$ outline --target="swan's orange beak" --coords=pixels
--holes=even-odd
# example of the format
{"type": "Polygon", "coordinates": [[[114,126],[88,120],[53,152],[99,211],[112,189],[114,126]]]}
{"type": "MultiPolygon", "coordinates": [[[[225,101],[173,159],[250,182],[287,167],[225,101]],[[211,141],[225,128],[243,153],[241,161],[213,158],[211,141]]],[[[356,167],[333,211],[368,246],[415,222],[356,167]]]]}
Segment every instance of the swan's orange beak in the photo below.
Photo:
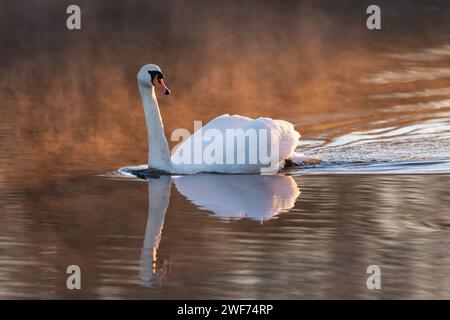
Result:
{"type": "Polygon", "coordinates": [[[170,91],[164,83],[163,79],[158,79],[158,77],[155,77],[153,81],[153,85],[162,93],[166,95],[169,95],[170,93],[170,91]]]}

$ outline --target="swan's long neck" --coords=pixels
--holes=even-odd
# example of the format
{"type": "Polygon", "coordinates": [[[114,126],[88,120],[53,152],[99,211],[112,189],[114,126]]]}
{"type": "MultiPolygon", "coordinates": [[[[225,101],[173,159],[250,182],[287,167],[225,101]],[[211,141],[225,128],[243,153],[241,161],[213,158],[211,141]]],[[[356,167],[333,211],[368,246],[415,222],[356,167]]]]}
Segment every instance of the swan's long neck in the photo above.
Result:
{"type": "Polygon", "coordinates": [[[171,165],[168,143],[164,133],[164,128],[153,85],[150,89],[142,85],[138,82],[139,89],[144,109],[146,123],[148,136],[148,164],[149,168],[153,168],[161,170],[170,171],[171,165]]]}

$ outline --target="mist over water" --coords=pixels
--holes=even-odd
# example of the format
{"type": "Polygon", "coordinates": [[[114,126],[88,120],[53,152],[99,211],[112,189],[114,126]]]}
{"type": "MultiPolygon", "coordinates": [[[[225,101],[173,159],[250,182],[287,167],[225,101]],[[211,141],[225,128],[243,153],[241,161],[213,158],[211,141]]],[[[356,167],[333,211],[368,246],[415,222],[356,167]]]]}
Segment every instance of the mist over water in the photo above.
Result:
{"type": "MultiPolygon", "coordinates": [[[[293,121],[304,139],[333,136],[332,126],[352,122],[361,115],[375,114],[382,108],[392,109],[399,100],[369,100],[370,95],[443,88],[448,84],[446,74],[437,74],[425,84],[421,79],[408,82],[391,81],[380,85],[372,78],[395,72],[401,77],[421,67],[422,74],[433,73],[427,69],[445,70],[448,66],[448,55],[426,54],[437,58],[413,62],[421,64],[412,66],[403,55],[448,45],[449,11],[447,1],[421,2],[399,1],[395,4],[383,1],[383,29],[379,32],[369,32],[365,26],[365,3],[322,1],[297,1],[278,3],[263,1],[230,2],[212,1],[206,6],[200,1],[173,1],[157,2],[137,1],[79,2],[82,12],[82,31],[69,32],[65,27],[65,2],[48,1],[37,5],[33,1],[9,2],[2,2],[0,36],[2,55],[0,60],[2,103],[2,129],[18,143],[2,144],[3,153],[17,152],[20,156],[14,164],[30,166],[47,176],[50,171],[66,174],[68,165],[76,175],[81,171],[97,172],[132,164],[144,163],[146,158],[145,123],[136,84],[136,72],[144,63],[156,63],[162,66],[174,95],[160,100],[161,110],[167,134],[180,127],[192,130],[194,119],[206,122],[223,113],[236,113],[252,117],[266,116],[293,121]]],[[[414,103],[418,98],[402,102],[414,103]]]]}
{"type": "Polygon", "coordinates": [[[76,1],[82,11],[82,31],[68,31],[65,25],[67,1],[1,1],[0,6],[0,279],[0,298],[340,298],[450,298],[448,266],[450,141],[450,3],[446,1],[377,1],[382,10],[382,31],[367,31],[365,10],[372,1],[207,1],[85,1],[76,1]],[[147,140],[144,116],[136,83],[136,73],[143,64],[155,63],[161,66],[172,95],[158,97],[167,138],[177,127],[193,131],[193,120],[206,122],[224,113],[256,117],[264,116],[291,121],[302,135],[301,152],[323,158],[320,164],[296,168],[273,177],[237,177],[205,176],[143,181],[118,175],[115,169],[147,162],[147,140]],[[379,263],[383,271],[383,290],[377,293],[365,289],[366,266],[379,263]],[[83,291],[76,292],[65,289],[66,266],[79,263],[83,271],[83,291]]]}

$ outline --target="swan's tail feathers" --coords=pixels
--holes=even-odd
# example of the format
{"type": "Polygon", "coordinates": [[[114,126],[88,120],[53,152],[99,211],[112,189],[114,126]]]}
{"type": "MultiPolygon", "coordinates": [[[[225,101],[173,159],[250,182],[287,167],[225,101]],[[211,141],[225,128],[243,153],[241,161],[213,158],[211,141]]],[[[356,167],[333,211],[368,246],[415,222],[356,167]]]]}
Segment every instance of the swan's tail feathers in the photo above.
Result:
{"type": "Polygon", "coordinates": [[[315,164],[321,162],[321,159],[317,157],[307,156],[303,154],[296,152],[294,152],[289,158],[285,159],[285,165],[288,166],[297,166],[309,164],[315,164]]]}

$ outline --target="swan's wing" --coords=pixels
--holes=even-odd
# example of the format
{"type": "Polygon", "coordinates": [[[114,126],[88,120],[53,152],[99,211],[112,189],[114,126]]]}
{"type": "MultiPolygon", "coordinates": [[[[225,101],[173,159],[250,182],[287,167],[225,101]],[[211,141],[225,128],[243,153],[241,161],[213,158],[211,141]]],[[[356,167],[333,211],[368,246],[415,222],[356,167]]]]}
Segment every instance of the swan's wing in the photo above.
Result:
{"type": "Polygon", "coordinates": [[[297,165],[310,164],[314,164],[320,162],[321,160],[320,158],[313,156],[308,156],[295,151],[299,146],[300,141],[299,140],[301,136],[299,132],[296,131],[291,123],[281,120],[275,120],[280,126],[280,133],[281,131],[280,140],[280,158],[287,160],[290,160],[293,164],[297,165]]]}
{"type": "Polygon", "coordinates": [[[283,160],[290,157],[295,151],[298,146],[300,137],[301,137],[300,133],[295,130],[293,124],[289,122],[282,120],[276,120],[269,118],[259,118],[252,121],[249,125],[256,129],[264,127],[270,130],[272,137],[274,143],[278,145],[279,161],[283,160]]]}
{"type": "Polygon", "coordinates": [[[284,159],[291,157],[297,148],[300,135],[289,122],[267,118],[263,118],[253,119],[237,115],[223,115],[214,119],[197,131],[176,148],[171,157],[172,163],[176,165],[183,165],[178,169],[182,172],[187,172],[191,173],[204,171],[213,172],[238,172],[243,173],[258,172],[262,167],[268,165],[266,160],[269,156],[271,164],[283,166],[284,159]],[[216,162],[209,164],[203,162],[201,152],[210,150],[207,149],[213,140],[220,140],[217,149],[223,152],[217,156],[217,159],[221,159],[220,163],[216,162]],[[247,137],[247,133],[249,133],[248,139],[243,143],[232,143],[232,151],[227,153],[227,147],[229,140],[227,131],[232,130],[240,129],[244,136],[238,134],[241,142],[247,137]],[[256,136],[258,141],[250,146],[250,135],[256,136]],[[273,146],[277,147],[278,154],[272,153],[270,141],[273,141],[273,146]],[[227,163],[228,159],[228,153],[232,155],[235,159],[233,163],[227,163]],[[239,162],[238,157],[242,159],[242,155],[245,159],[245,163],[239,162]],[[256,158],[256,162],[249,161],[256,158]],[[204,139],[208,135],[210,139],[204,139]],[[276,158],[272,157],[276,154],[276,158]]]}
{"type": "Polygon", "coordinates": [[[215,118],[206,124],[203,128],[205,129],[214,128],[219,130],[225,132],[226,129],[237,129],[245,127],[249,122],[253,121],[253,119],[244,116],[224,114],[215,118]]]}
{"type": "Polygon", "coordinates": [[[299,144],[299,141],[301,136],[299,132],[294,129],[294,125],[292,123],[282,120],[274,120],[278,124],[279,130],[278,128],[279,134],[279,143],[280,161],[284,159],[291,157],[294,153],[299,144]]]}
{"type": "Polygon", "coordinates": [[[203,130],[198,130],[187,139],[177,146],[177,148],[172,152],[171,160],[175,163],[181,163],[181,151],[192,147],[194,140],[198,141],[202,140],[201,134],[210,129],[214,129],[218,130],[225,136],[227,129],[234,129],[245,128],[246,124],[252,121],[252,119],[245,116],[224,114],[215,118],[209,122],[201,128],[203,130]]]}

